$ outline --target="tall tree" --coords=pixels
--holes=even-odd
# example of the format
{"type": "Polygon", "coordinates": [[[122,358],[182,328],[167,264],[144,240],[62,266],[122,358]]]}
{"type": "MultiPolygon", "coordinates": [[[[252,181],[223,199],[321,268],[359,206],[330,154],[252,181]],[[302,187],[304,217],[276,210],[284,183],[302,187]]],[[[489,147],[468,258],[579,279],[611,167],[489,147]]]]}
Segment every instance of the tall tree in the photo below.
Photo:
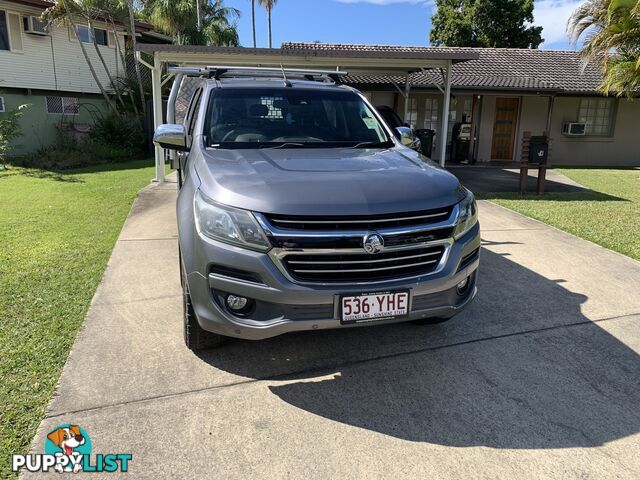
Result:
{"type": "Polygon", "coordinates": [[[605,94],[615,93],[620,96],[637,96],[640,92],[640,0],[588,0],[578,7],[570,18],[568,24],[567,31],[576,45],[583,38],[583,43],[581,52],[586,61],[598,62],[602,67],[604,74],[604,80],[600,87],[605,94]]]}
{"type": "Polygon", "coordinates": [[[257,0],[266,10],[268,15],[268,44],[269,48],[272,48],[272,11],[276,4],[278,0],[257,0]]]}
{"type": "Polygon", "coordinates": [[[533,0],[436,0],[437,11],[432,18],[432,29],[430,33],[430,40],[433,45],[486,47],[537,48],[542,42],[542,27],[533,26],[533,0]]]}
{"type": "MultiPolygon", "coordinates": [[[[76,22],[78,18],[83,18],[87,19],[87,14],[85,6],[80,1],[70,0],[59,0],[51,7],[47,8],[42,16],[48,21],[59,24],[68,25],[73,32],[77,32],[77,24],[76,22]]],[[[105,100],[108,106],[113,112],[118,111],[116,107],[99,78],[83,42],[79,40],[78,42],[82,53],[92,76],[94,80],[105,100]]]]}
{"type": "Polygon", "coordinates": [[[240,15],[239,9],[225,7],[223,0],[207,0],[200,5],[202,28],[198,28],[197,12],[196,3],[192,0],[145,0],[142,12],[155,28],[174,37],[176,44],[193,44],[223,46],[239,46],[239,39],[236,26],[236,21],[240,15]]]}
{"type": "Polygon", "coordinates": [[[253,43],[253,47],[255,48],[257,47],[256,34],[255,12],[255,0],[251,0],[251,11],[252,23],[253,43]]]}
{"type": "MultiPolygon", "coordinates": [[[[135,20],[135,13],[134,0],[126,0],[119,0],[121,4],[124,1],[126,6],[128,25],[128,30],[131,40],[133,50],[135,53],[137,44],[135,20]]],[[[146,106],[143,83],[140,64],[137,57],[134,52],[134,66],[142,107],[143,114],[146,116],[146,106]]],[[[124,25],[127,25],[127,21],[123,21],[124,25]]]]}

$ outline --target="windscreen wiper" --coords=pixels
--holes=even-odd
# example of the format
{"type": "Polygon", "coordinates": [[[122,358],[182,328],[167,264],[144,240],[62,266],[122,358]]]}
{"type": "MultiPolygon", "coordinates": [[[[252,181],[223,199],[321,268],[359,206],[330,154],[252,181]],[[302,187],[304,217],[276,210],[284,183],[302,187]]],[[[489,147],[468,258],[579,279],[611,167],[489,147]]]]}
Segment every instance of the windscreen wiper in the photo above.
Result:
{"type": "Polygon", "coordinates": [[[269,149],[290,148],[297,148],[304,147],[305,143],[293,142],[285,142],[280,144],[273,146],[275,145],[260,145],[262,144],[257,145],[257,148],[263,149],[264,148],[269,149]]]}
{"type": "Polygon", "coordinates": [[[389,142],[360,142],[350,148],[387,148],[391,146],[389,142]]]}

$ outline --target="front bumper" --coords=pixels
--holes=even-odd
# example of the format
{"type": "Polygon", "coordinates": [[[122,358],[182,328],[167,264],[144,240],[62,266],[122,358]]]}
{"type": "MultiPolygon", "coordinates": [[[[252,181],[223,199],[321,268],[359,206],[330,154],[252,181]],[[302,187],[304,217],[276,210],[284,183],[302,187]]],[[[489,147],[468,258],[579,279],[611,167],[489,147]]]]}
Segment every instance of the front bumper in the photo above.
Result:
{"type": "Polygon", "coordinates": [[[370,285],[365,284],[347,285],[312,285],[295,283],[286,278],[267,254],[247,250],[200,237],[194,239],[192,265],[185,265],[189,290],[199,324],[205,330],[226,336],[255,340],[263,339],[294,331],[341,328],[376,324],[395,323],[430,317],[451,317],[468,305],[476,294],[476,271],[479,264],[480,233],[478,223],[470,231],[452,245],[445,265],[439,272],[408,280],[392,281],[370,285]],[[393,290],[410,289],[412,307],[408,317],[358,324],[342,325],[339,320],[336,298],[341,295],[393,290]],[[255,311],[245,318],[234,316],[224,306],[224,298],[228,293],[254,299],[256,303],[255,311]],[[251,272],[259,277],[259,283],[230,274],[212,273],[211,264],[234,271],[251,272]],[[456,285],[469,276],[471,284],[463,296],[457,294],[456,285]],[[463,267],[460,263],[466,258],[463,267]]]}

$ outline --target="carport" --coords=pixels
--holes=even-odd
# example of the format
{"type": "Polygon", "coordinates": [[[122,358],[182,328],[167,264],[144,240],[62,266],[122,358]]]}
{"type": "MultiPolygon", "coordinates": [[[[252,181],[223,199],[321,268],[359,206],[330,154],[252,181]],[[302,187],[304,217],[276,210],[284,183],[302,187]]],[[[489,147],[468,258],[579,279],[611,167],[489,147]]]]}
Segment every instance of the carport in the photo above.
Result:
{"type": "MultiPolygon", "coordinates": [[[[404,76],[405,80],[404,85],[395,85],[405,99],[410,95],[413,73],[435,70],[440,72],[441,83],[435,86],[443,93],[444,112],[448,111],[451,91],[451,72],[453,64],[479,58],[478,54],[474,52],[435,48],[417,51],[336,52],[319,50],[315,51],[293,48],[282,49],[169,45],[153,44],[138,44],[136,55],[141,62],[151,70],[152,84],[154,128],[163,123],[162,94],[162,85],[171,77],[162,78],[168,67],[176,66],[189,67],[198,67],[219,65],[234,66],[297,68],[338,70],[347,71],[352,76],[384,76],[395,77],[404,76]],[[154,57],[150,62],[146,61],[142,54],[154,57]]],[[[164,182],[164,149],[155,147],[156,182],[164,182]]],[[[444,166],[447,135],[440,135],[440,164],[444,166]]],[[[440,132],[448,132],[448,115],[443,115],[440,132]]],[[[405,101],[405,120],[408,102],[405,101]]]]}

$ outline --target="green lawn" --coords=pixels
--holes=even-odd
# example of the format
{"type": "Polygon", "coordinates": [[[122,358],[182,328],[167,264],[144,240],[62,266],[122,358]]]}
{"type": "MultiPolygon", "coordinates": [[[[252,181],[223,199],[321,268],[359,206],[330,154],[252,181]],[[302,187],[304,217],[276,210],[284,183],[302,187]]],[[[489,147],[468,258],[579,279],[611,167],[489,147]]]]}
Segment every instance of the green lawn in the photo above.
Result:
{"type": "Polygon", "coordinates": [[[596,169],[558,168],[556,171],[589,188],[592,192],[574,193],[550,193],[540,196],[533,194],[522,196],[518,194],[479,194],[478,198],[486,198],[496,203],[618,252],[640,260],[640,169],[596,169]]]}
{"type": "Polygon", "coordinates": [[[51,396],[77,332],[81,325],[119,233],[138,190],[148,184],[154,173],[151,160],[145,160],[58,173],[18,168],[0,172],[0,344],[3,350],[0,359],[0,478],[10,477],[10,454],[26,452],[51,396]]]}

